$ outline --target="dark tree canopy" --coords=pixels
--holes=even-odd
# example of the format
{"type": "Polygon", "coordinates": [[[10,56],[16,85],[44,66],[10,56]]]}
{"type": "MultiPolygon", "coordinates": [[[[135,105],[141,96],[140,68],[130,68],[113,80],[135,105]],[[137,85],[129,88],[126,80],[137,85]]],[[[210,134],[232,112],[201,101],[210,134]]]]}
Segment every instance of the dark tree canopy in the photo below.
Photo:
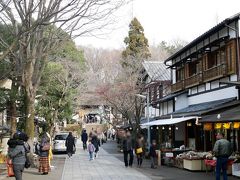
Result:
{"type": "Polygon", "coordinates": [[[140,62],[147,59],[152,56],[151,55],[149,49],[148,41],[144,34],[144,30],[142,26],[138,20],[136,19],[138,18],[134,18],[131,22],[129,26],[128,38],[127,36],[124,40],[125,45],[126,43],[126,49],[122,52],[122,56],[124,60],[123,65],[127,65],[128,64],[127,60],[132,59],[134,59],[140,61],[140,62]]]}

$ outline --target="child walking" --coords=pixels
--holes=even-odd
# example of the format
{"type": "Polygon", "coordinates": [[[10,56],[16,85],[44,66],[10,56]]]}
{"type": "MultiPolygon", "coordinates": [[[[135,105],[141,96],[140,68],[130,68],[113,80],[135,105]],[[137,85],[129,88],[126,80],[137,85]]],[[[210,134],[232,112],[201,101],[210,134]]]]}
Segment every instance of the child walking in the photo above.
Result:
{"type": "Polygon", "coordinates": [[[93,154],[95,150],[95,148],[91,141],[92,140],[89,140],[88,149],[89,155],[89,159],[90,161],[93,160],[93,154]]]}

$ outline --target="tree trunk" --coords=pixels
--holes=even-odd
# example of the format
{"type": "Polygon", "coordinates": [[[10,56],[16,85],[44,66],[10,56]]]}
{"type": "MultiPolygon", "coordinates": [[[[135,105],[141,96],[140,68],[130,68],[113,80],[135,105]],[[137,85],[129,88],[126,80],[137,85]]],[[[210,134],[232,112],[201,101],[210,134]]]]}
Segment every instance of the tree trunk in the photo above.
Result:
{"type": "Polygon", "coordinates": [[[17,119],[16,121],[17,111],[15,99],[14,99],[10,101],[9,104],[9,111],[10,119],[11,129],[10,127],[11,136],[16,133],[17,125],[17,119]]]}
{"type": "Polygon", "coordinates": [[[34,103],[35,99],[34,97],[36,96],[29,96],[28,92],[27,94],[26,92],[26,117],[27,115],[26,120],[25,129],[26,133],[32,141],[34,137],[34,120],[35,110],[34,103]]]}

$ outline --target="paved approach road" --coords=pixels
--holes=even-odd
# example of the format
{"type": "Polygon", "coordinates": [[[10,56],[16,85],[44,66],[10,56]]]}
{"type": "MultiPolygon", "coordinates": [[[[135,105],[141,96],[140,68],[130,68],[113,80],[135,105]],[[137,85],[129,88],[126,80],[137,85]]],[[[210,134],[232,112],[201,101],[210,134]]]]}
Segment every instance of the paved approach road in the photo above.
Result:
{"type": "MultiPolygon", "coordinates": [[[[37,171],[37,169],[31,168],[25,170],[23,176],[23,180],[122,180],[151,180],[149,179],[158,180],[211,180],[215,179],[213,172],[206,173],[204,172],[192,172],[185,170],[172,167],[162,166],[157,169],[151,169],[149,160],[144,160],[143,167],[138,169],[136,166],[136,158],[133,168],[125,168],[123,161],[123,154],[118,152],[117,145],[115,141],[109,141],[100,148],[99,157],[93,161],[89,161],[87,152],[84,152],[81,146],[80,140],[78,140],[77,147],[77,151],[75,155],[70,159],[68,159],[66,154],[55,155],[54,160],[52,163],[54,165],[54,169],[47,175],[40,175],[37,171]]],[[[16,178],[7,178],[5,173],[5,176],[1,176],[0,180],[13,180],[16,178]]],[[[229,175],[229,180],[237,180],[238,178],[229,175]]]]}
{"type": "MultiPolygon", "coordinates": [[[[175,168],[176,167],[161,166],[156,169],[151,169],[150,166],[150,160],[148,160],[144,159],[142,168],[137,168],[136,158],[134,156],[134,164],[133,168],[140,172],[144,174],[151,179],[156,180],[214,180],[216,175],[212,172],[207,172],[209,173],[203,172],[192,172],[187,170],[175,168]]],[[[108,141],[107,143],[103,145],[103,149],[109,153],[109,155],[113,155],[121,161],[123,161],[123,154],[118,152],[117,145],[118,144],[114,141],[108,141]]],[[[239,180],[239,178],[232,176],[228,176],[228,180],[239,180]]]]}
{"type": "Polygon", "coordinates": [[[117,158],[111,154],[107,152],[102,148],[100,148],[99,154],[98,158],[94,159],[93,161],[89,161],[88,152],[83,151],[79,142],[78,144],[78,150],[74,156],[70,159],[66,158],[62,176],[62,180],[151,180],[147,176],[138,171],[133,168],[125,168],[124,164],[117,158]]]}

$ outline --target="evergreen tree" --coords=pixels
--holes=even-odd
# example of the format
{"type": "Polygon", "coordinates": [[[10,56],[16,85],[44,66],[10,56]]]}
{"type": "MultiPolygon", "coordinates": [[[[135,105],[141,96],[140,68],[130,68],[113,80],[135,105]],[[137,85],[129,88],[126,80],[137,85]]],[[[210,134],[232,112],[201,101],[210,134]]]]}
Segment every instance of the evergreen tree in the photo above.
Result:
{"type": "Polygon", "coordinates": [[[128,38],[127,36],[124,40],[125,45],[126,43],[126,48],[122,53],[123,60],[122,64],[123,68],[124,66],[128,66],[132,64],[132,60],[136,61],[134,64],[137,62],[141,62],[148,59],[151,55],[149,49],[148,41],[144,34],[144,30],[142,26],[138,20],[136,19],[138,18],[134,18],[131,22],[129,26],[128,38]]]}

